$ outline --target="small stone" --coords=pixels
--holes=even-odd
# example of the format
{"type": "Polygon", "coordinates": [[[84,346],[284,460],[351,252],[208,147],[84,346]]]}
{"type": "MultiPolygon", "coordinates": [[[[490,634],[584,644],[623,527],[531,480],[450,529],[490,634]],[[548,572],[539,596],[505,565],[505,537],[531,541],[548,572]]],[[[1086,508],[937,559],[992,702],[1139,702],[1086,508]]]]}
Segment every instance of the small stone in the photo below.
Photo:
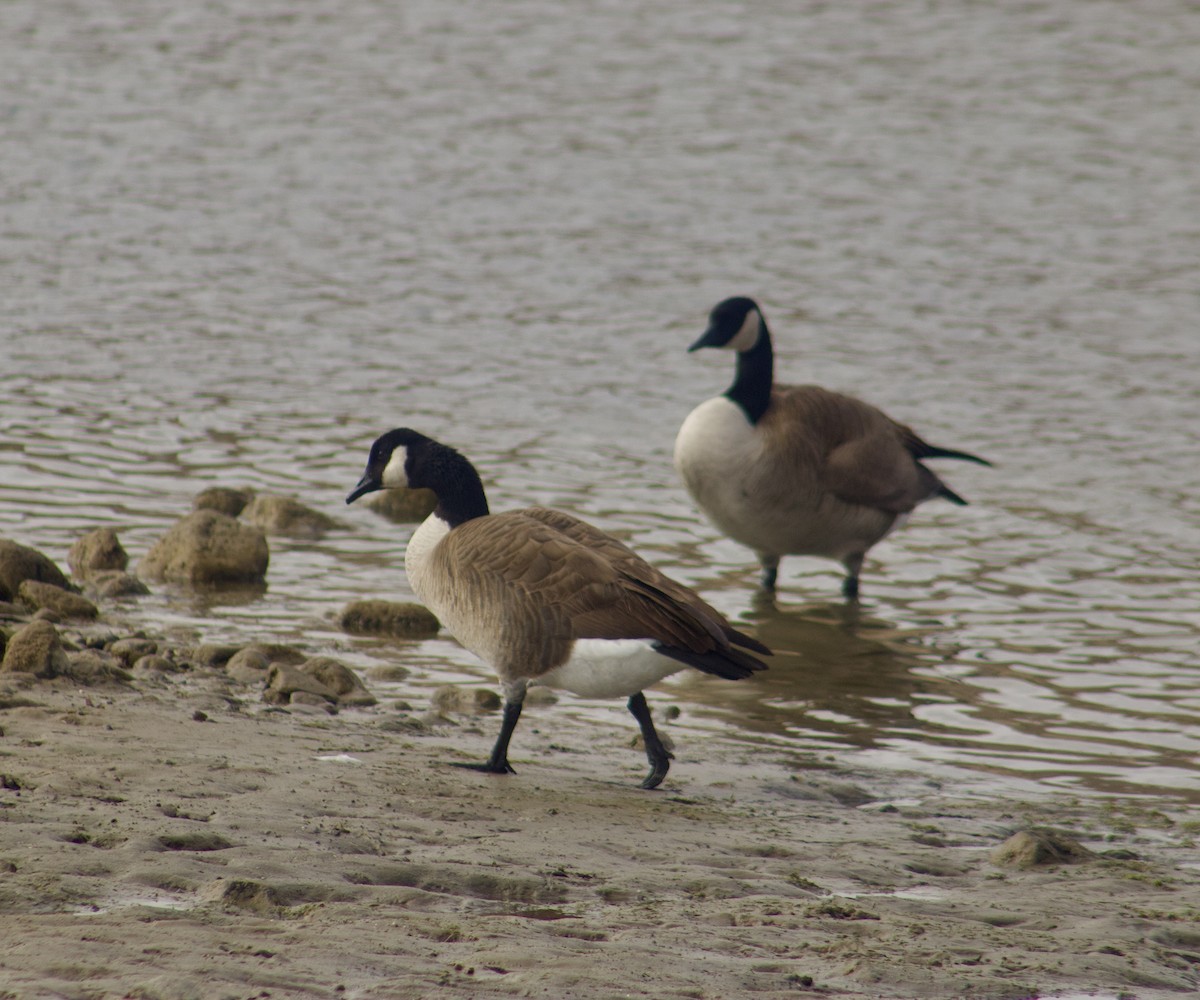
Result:
{"type": "Polygon", "coordinates": [[[142,657],[157,653],[159,645],[153,640],[142,638],[126,638],[115,641],[108,646],[108,651],[120,660],[127,666],[131,666],[142,657]]]}
{"type": "Polygon", "coordinates": [[[283,663],[295,666],[302,664],[308,659],[307,654],[293,646],[281,643],[254,642],[248,647],[244,647],[262,652],[271,663],[283,663]]]}
{"type": "Polygon", "coordinates": [[[238,652],[241,647],[231,645],[209,644],[203,644],[191,650],[191,659],[200,666],[215,667],[223,666],[238,652]]]}
{"type": "Polygon", "coordinates": [[[64,672],[78,683],[89,684],[100,684],[114,682],[128,682],[133,679],[115,656],[101,650],[91,649],[83,650],[67,654],[68,666],[64,672]]]}
{"type": "Polygon", "coordinates": [[[238,670],[247,668],[259,671],[267,671],[271,664],[271,659],[263,650],[253,646],[248,646],[240,649],[229,658],[225,664],[226,672],[234,672],[238,670]]]}
{"type": "Polygon", "coordinates": [[[28,673],[40,678],[51,678],[68,672],[70,665],[57,631],[53,625],[46,621],[34,620],[10,636],[0,667],[1,672],[28,673]]]}
{"type": "Polygon", "coordinates": [[[226,661],[224,670],[231,679],[238,683],[254,687],[264,687],[267,683],[271,659],[264,651],[254,646],[249,646],[239,650],[226,661]]]}
{"type": "Polygon", "coordinates": [[[398,683],[409,677],[411,673],[409,669],[398,664],[389,664],[372,667],[368,670],[367,675],[369,679],[382,683],[398,683]]]}
{"type": "Polygon", "coordinates": [[[65,589],[69,586],[67,579],[50,559],[37,551],[7,539],[0,539],[0,600],[11,601],[16,597],[21,583],[26,580],[49,583],[65,589]]]}
{"type": "Polygon", "coordinates": [[[143,596],[150,593],[149,588],[135,575],[127,572],[111,570],[93,571],[87,579],[87,589],[103,599],[118,599],[124,597],[143,596]]]}
{"type": "Polygon", "coordinates": [[[1093,853],[1071,837],[1060,832],[1044,828],[1033,828],[1015,833],[991,851],[990,861],[997,866],[1025,869],[1046,865],[1078,863],[1094,857],[1093,853]]]}
{"type": "Polygon", "coordinates": [[[67,560],[71,573],[78,578],[85,579],[100,571],[124,571],[128,563],[128,555],[121,545],[116,531],[110,527],[96,528],[76,540],[69,550],[67,560]]]}
{"type": "Polygon", "coordinates": [[[277,893],[265,884],[249,880],[237,879],[219,879],[204,888],[200,894],[201,901],[263,914],[275,914],[279,909],[279,901],[277,893]]]}
{"type": "Polygon", "coordinates": [[[254,497],[254,491],[248,488],[234,488],[217,486],[208,488],[200,492],[193,500],[193,510],[213,510],[234,518],[238,517],[254,497]]]}
{"type": "Polygon", "coordinates": [[[133,664],[133,668],[136,672],[157,674],[182,672],[183,668],[176,662],[166,657],[155,654],[150,654],[139,657],[133,664]]]}
{"type": "Polygon", "coordinates": [[[323,714],[337,714],[336,706],[323,697],[319,695],[304,691],[295,691],[290,694],[290,699],[288,703],[292,708],[310,709],[323,714]]]}
{"type": "Polygon", "coordinates": [[[315,657],[304,663],[300,669],[315,678],[335,693],[339,704],[350,706],[362,706],[373,705],[378,701],[366,688],[362,681],[354,671],[340,662],[330,657],[315,657]]]}
{"type": "Polygon", "coordinates": [[[339,626],[348,633],[363,635],[382,635],[407,638],[422,638],[435,636],[440,628],[440,624],[434,615],[421,605],[409,602],[392,602],[374,599],[355,601],[345,607],[339,618],[339,626]]]}
{"type": "Polygon", "coordinates": [[[284,696],[280,702],[272,699],[272,703],[286,703],[298,692],[304,692],[321,697],[330,702],[337,702],[337,693],[315,677],[294,666],[276,663],[271,666],[268,675],[268,692],[275,696],[284,696]]]}
{"type": "Polygon", "coordinates": [[[258,668],[242,663],[226,669],[227,676],[234,682],[251,687],[263,688],[268,680],[269,668],[258,668]]]}
{"type": "Polygon", "coordinates": [[[269,534],[306,538],[320,538],[328,531],[338,526],[338,522],[324,513],[314,510],[291,498],[265,494],[256,496],[242,512],[242,519],[259,527],[269,534]]]}
{"type": "Polygon", "coordinates": [[[264,581],[269,561],[269,551],[263,531],[212,510],[198,510],[182,518],[154,544],[138,566],[145,576],[201,587],[260,584],[264,581]]]}
{"type": "Polygon", "coordinates": [[[493,691],[480,688],[469,688],[452,685],[444,685],[435,689],[431,698],[432,707],[441,713],[482,714],[497,711],[503,704],[501,697],[493,691]]]}

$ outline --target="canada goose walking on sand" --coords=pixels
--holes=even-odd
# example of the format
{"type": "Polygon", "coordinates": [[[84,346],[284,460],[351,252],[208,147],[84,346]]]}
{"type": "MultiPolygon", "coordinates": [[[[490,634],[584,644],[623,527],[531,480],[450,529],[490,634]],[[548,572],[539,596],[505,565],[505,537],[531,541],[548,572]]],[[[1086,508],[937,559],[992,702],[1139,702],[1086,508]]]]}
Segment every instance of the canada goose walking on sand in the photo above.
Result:
{"type": "Polygon", "coordinates": [[[769,654],[767,647],[737,630],[694,592],[657,571],[618,540],[568,514],[538,507],[490,515],[483,485],[473,465],[457,451],[407,428],[382,434],[372,445],[365,473],[345,502],[387,487],[429,488],[437,495],[437,508],[415,531],[406,548],[405,567],[412,589],[464,647],[495,667],[505,698],[501,730],[487,763],[468,767],[499,774],[513,772],[506,755],[530,682],[561,688],[586,697],[625,697],[641,729],[651,769],[641,786],[650,790],[665,778],[671,757],[655,729],[642,689],[687,666],[728,679],[743,679],[766,665],[745,650],[769,654]]]}
{"type": "Polygon", "coordinates": [[[697,505],[722,533],[755,551],[762,565],[762,587],[774,591],[780,557],[787,554],[821,556],[839,561],[846,569],[842,590],[847,599],[858,597],[860,569],[867,551],[900,524],[918,504],[939,496],[961,506],[967,502],[921,462],[928,458],[954,458],[990,466],[986,460],[967,453],[933,446],[870,404],[812,385],[790,386],[773,383],[773,353],[769,329],[757,304],[750,298],[734,296],[713,307],[706,331],[688,349],[721,348],[737,351],[736,377],[728,391],[697,406],[683,422],[675,442],[674,464],[697,505]]]}

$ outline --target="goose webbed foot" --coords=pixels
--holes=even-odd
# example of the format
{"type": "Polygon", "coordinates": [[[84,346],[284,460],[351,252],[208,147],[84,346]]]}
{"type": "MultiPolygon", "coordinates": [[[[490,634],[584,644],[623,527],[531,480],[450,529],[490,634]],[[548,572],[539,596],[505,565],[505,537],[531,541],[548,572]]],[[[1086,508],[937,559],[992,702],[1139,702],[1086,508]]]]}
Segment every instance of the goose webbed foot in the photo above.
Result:
{"type": "Polygon", "coordinates": [[[499,761],[487,760],[489,761],[481,763],[451,762],[451,766],[485,773],[498,774],[515,774],[516,772],[506,759],[499,761]]]}
{"type": "Polygon", "coordinates": [[[454,766],[494,774],[516,774],[507,758],[507,750],[521,713],[525,689],[523,681],[511,691],[504,704],[501,730],[488,760],[483,763],[454,763],[454,766]]]}
{"type": "Polygon", "coordinates": [[[666,777],[669,769],[669,761],[673,756],[668,752],[662,759],[652,760],[651,771],[641,783],[639,787],[648,790],[656,789],[666,777]]]}
{"type": "Polygon", "coordinates": [[[638,722],[641,730],[648,760],[651,766],[650,771],[639,787],[649,790],[658,787],[667,775],[673,755],[666,749],[653,724],[649,707],[643,693],[639,692],[628,699],[628,708],[638,722]]]}

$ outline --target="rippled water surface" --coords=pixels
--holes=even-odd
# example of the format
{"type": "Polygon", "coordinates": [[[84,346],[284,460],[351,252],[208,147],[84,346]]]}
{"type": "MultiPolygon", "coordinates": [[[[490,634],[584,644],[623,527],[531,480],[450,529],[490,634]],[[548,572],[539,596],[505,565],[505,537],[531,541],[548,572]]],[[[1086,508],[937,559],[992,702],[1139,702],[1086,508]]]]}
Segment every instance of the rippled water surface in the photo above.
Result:
{"type": "MultiPolygon", "coordinates": [[[[1184,2],[875,3],[426,2],[9,2],[0,7],[0,269],[0,532],[64,562],[70,543],[93,525],[114,525],[135,561],[207,485],[243,485],[296,496],[345,525],[316,543],[273,539],[267,594],[207,607],[164,589],[122,611],[130,620],[212,640],[274,638],[336,652],[360,666],[395,660],[419,664],[405,696],[446,680],[492,683],[487,671],[446,638],[410,646],[340,636],[332,617],[351,598],[409,596],[400,561],[407,531],[343,501],[377,432],[404,423],[459,446],[480,465],[496,509],[537,502],[574,510],[626,539],[782,651],[765,677],[739,685],[683,677],[662,685],[694,731],[733,732],[776,753],[843,755],[861,767],[927,775],[979,790],[1145,792],[1165,801],[1200,800],[1200,528],[1198,262],[1200,247],[1200,12],[1184,2]],[[698,519],[669,466],[674,432],[691,406],[728,385],[729,356],[684,354],[717,299],[754,294],[772,322],[782,377],[856,391],[938,442],[988,455],[996,470],[946,463],[939,469],[972,506],[929,505],[871,555],[860,609],[840,604],[836,565],[785,559],[777,607],[756,596],[753,558],[698,519]]],[[[564,701],[557,707],[630,727],[622,707],[564,701]]]]}

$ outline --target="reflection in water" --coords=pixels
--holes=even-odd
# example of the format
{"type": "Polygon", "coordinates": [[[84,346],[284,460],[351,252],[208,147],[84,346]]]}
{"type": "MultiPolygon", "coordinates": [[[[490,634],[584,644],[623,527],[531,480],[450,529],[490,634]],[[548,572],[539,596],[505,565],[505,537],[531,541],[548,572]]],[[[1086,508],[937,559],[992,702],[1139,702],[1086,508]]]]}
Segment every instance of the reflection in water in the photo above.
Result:
{"type": "Polygon", "coordinates": [[[720,686],[702,681],[680,685],[679,696],[702,709],[699,714],[750,732],[802,741],[827,741],[929,764],[954,763],[978,772],[1017,775],[1056,785],[1137,794],[1159,784],[1187,797],[1197,797],[1195,762],[1200,743],[1194,732],[1193,715],[1156,702],[1139,703],[1114,692],[1115,678],[1092,671],[1073,681],[1069,667],[1049,670],[1050,677],[1033,678],[1022,660],[969,665],[969,651],[954,644],[945,628],[902,629],[855,604],[816,604],[781,607],[759,591],[749,616],[756,635],[776,651],[768,671],[743,684],[720,686]],[[1114,731],[1112,713],[1118,706],[1125,719],[1122,730],[1114,731]]]}
{"type": "Polygon", "coordinates": [[[913,702],[929,697],[938,680],[914,672],[917,667],[934,659],[915,636],[903,637],[896,628],[863,612],[856,604],[815,604],[781,610],[761,592],[748,620],[754,623],[753,633],[776,652],[766,672],[738,685],[697,685],[697,693],[688,696],[704,703],[712,714],[755,731],[778,734],[812,733],[837,736],[840,740],[860,747],[873,745],[881,734],[913,726],[913,702]]]}
{"type": "Polygon", "coordinates": [[[135,563],[206,486],[245,486],[296,497],[342,523],[317,545],[273,537],[266,592],[206,601],[163,588],[105,613],[196,641],[291,641],[365,667],[399,660],[417,668],[396,696],[420,700],[425,678],[482,682],[480,667],[446,639],[414,646],[348,638],[333,623],[342,605],[359,597],[410,598],[401,560],[408,529],[342,505],[371,439],[403,423],[463,448],[481,468],[496,508],[548,503],[589,517],[735,615],[751,605],[756,581],[745,550],[717,536],[696,513],[671,471],[670,448],[683,416],[728,381],[684,353],[712,303],[730,294],[754,294],[773,318],[780,364],[794,378],[850,391],[934,436],[951,433],[998,463],[994,474],[955,470],[971,507],[925,506],[904,531],[873,549],[862,609],[802,602],[836,591],[836,573],[800,559],[785,562],[778,607],[750,606],[748,623],[781,652],[767,675],[736,685],[681,678],[663,685],[732,734],[806,752],[847,750],[865,766],[998,781],[1020,774],[1042,789],[1119,790],[1200,800],[1200,464],[1195,461],[1200,364],[1195,315],[1195,18],[1185,5],[1056,5],[1052,15],[1024,5],[834,4],[759,4],[751,18],[720,4],[469,4],[470,16],[448,18],[438,2],[313,1],[278,19],[248,0],[211,4],[165,0],[138,18],[51,19],[32,0],[4,7],[21,29],[0,33],[6,155],[0,206],[6,305],[0,331],[0,533],[64,561],[72,541],[94,526],[113,525],[135,563]]]}

